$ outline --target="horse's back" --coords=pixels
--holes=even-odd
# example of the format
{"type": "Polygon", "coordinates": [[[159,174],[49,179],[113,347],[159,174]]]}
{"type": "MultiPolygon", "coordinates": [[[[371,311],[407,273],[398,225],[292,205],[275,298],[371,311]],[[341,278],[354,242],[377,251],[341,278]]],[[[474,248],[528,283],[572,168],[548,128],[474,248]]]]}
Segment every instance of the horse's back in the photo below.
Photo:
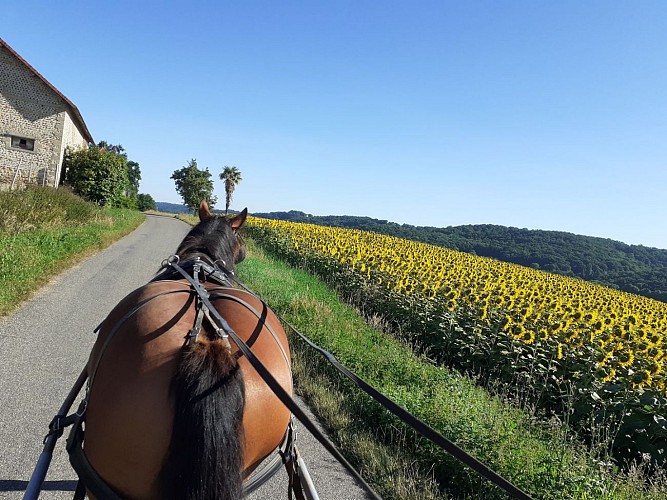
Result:
{"type": "MultiPolygon", "coordinates": [[[[186,338],[195,321],[194,297],[185,283],[167,281],[151,283],[131,293],[113,310],[104,322],[89,361],[89,373],[95,372],[89,396],[86,424],[85,451],[91,463],[103,479],[124,496],[135,498],[155,498],[161,495],[160,474],[168,453],[172,434],[174,406],[171,384],[179,363],[186,338]],[[112,332],[123,318],[124,322],[110,340],[112,332]],[[148,301],[133,314],[127,314],[144,301],[148,301]]],[[[261,301],[246,292],[226,288],[212,294],[212,302],[234,331],[249,344],[253,352],[290,394],[292,386],[287,339],[278,319],[261,301]],[[239,301],[247,303],[260,315],[261,321],[239,301]],[[232,298],[216,298],[219,294],[232,298]]],[[[248,469],[265,457],[279,444],[289,421],[289,413],[246,360],[243,356],[238,361],[243,375],[246,399],[243,417],[244,441],[244,469],[248,469]]]]}

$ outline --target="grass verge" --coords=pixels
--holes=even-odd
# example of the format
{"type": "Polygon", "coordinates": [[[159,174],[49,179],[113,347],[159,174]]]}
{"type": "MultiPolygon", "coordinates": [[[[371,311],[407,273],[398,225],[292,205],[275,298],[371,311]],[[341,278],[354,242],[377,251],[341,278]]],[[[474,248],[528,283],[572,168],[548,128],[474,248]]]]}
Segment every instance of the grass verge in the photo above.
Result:
{"type": "MultiPolygon", "coordinates": [[[[467,378],[417,357],[407,345],[368,325],[355,310],[341,303],[335,292],[310,275],[269,257],[249,240],[249,256],[239,268],[241,278],[289,321],[363,378],[503,476],[536,498],[552,499],[575,498],[643,499],[664,498],[665,493],[656,486],[645,486],[639,475],[623,475],[608,465],[596,463],[589,458],[584,447],[571,440],[558,428],[536,423],[531,416],[494,398],[467,378]]],[[[321,419],[336,443],[351,461],[385,498],[506,498],[505,494],[487,481],[417,435],[356,388],[336,374],[320,356],[292,337],[295,379],[298,388],[321,419]]]]}
{"type": "Polygon", "coordinates": [[[0,212],[4,221],[0,229],[0,317],[9,314],[22,302],[30,297],[51,278],[87,256],[109,245],[138,227],[146,217],[140,212],[123,209],[100,208],[62,190],[32,188],[25,190],[0,193],[0,212]]]}

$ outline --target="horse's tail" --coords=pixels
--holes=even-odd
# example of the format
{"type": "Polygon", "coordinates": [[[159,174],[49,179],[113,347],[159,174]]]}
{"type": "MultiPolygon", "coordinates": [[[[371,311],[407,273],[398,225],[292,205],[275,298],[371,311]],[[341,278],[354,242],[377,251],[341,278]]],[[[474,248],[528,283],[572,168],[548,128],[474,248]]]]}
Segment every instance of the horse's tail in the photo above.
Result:
{"type": "Polygon", "coordinates": [[[226,344],[219,340],[190,342],[185,348],[171,387],[175,401],[174,418],[171,444],[162,475],[163,498],[190,499],[236,499],[241,497],[242,485],[243,448],[242,425],[245,396],[243,377],[237,361],[226,344]]]}

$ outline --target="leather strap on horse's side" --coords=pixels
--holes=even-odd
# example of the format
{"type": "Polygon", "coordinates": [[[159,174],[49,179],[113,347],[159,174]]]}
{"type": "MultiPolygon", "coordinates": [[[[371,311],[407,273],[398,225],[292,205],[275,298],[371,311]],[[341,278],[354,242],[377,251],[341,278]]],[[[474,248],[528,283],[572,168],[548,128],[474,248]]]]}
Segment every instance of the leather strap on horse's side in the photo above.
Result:
{"type": "Polygon", "coordinates": [[[87,492],[86,487],[83,481],[84,480],[78,479],[77,484],[74,495],[73,496],[73,500],[85,500],[85,499],[87,492]]]}
{"type": "Polygon", "coordinates": [[[78,417],[74,424],[66,443],[66,447],[69,457],[70,463],[85,487],[88,490],[98,499],[111,500],[123,500],[98,474],[89,461],[85,454],[83,447],[84,432],[82,426],[82,422],[85,417],[85,413],[81,413],[78,417]]]}
{"type": "Polygon", "coordinates": [[[293,496],[298,500],[306,500],[300,478],[297,451],[295,443],[296,439],[296,431],[292,419],[288,426],[285,441],[286,445],[284,451],[280,450],[280,454],[288,476],[288,500],[292,500],[293,496]]]}
{"type": "MultiPolygon", "coordinates": [[[[116,323],[107,336],[100,350],[96,360],[93,366],[89,371],[88,383],[89,391],[92,386],[103,355],[108,347],[109,344],[128,319],[132,317],[135,313],[153,300],[159,297],[172,294],[183,293],[193,294],[191,289],[184,289],[182,290],[169,290],[161,292],[146,299],[138,303],[129,311],[116,323]]],[[[96,328],[96,332],[99,331],[104,323],[102,323],[96,328]]]]}

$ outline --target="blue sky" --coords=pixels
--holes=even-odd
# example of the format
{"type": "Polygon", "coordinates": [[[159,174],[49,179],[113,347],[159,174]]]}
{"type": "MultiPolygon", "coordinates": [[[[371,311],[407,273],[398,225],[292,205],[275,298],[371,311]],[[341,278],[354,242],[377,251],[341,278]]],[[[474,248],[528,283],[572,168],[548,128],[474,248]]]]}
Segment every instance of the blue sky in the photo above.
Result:
{"type": "Polygon", "coordinates": [[[374,1],[112,2],[22,0],[20,8],[2,10],[0,36],[78,106],[95,140],[122,144],[142,170],[141,190],[159,201],[180,202],[170,175],[193,158],[214,174],[218,206],[224,206],[224,187],[217,177],[225,165],[238,167],[244,176],[235,193],[232,208],[256,212],[298,210],[318,215],[364,215],[408,224],[440,226],[488,223],[606,237],[635,244],[667,248],[667,29],[667,1],[374,1]]]}

